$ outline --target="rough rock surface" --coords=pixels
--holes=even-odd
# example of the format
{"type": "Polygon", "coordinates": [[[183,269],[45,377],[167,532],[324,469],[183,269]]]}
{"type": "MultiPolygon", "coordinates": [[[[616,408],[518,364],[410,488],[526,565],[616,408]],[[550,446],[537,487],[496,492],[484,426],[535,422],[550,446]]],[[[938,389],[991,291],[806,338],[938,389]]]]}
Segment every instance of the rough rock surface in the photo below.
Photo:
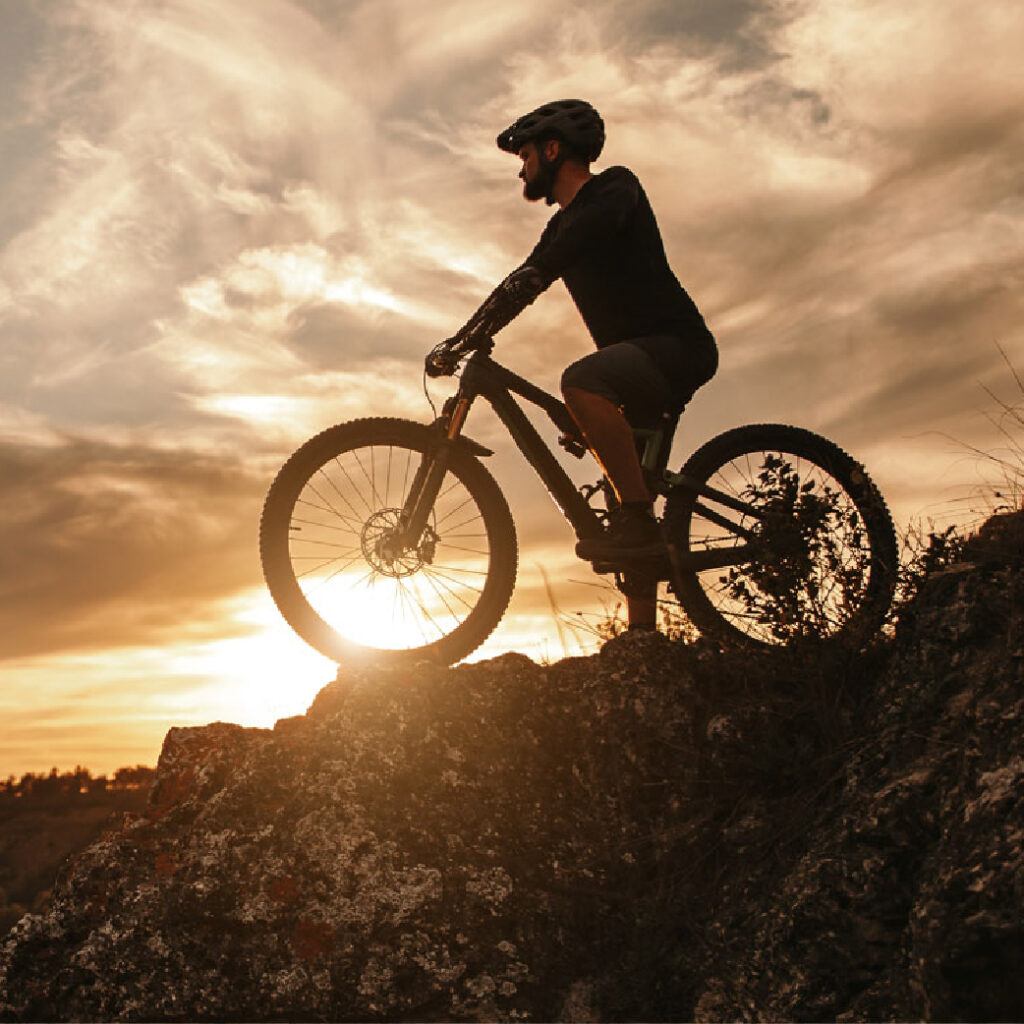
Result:
{"type": "Polygon", "coordinates": [[[993,519],[968,546],[962,562],[932,577],[902,617],[898,637],[877,683],[866,690],[859,723],[837,768],[842,787],[803,825],[805,836],[772,880],[770,892],[745,891],[715,923],[723,939],[692,1013],[704,1020],[818,1019],[863,1020],[1024,1020],[1024,802],[1024,517],[1013,515],[993,519]]]}
{"type": "Polygon", "coordinates": [[[261,731],[220,724],[168,733],[148,809],[90,847],[64,870],[47,913],[23,918],[0,947],[0,1018],[16,1020],[385,1019],[817,1019],[1022,1019],[1024,931],[1019,910],[1024,889],[1024,604],[1024,530],[1018,518],[994,522],[965,552],[964,563],[931,578],[902,617],[896,638],[871,653],[756,657],[633,634],[610,641],[599,655],[542,666],[516,655],[454,669],[342,670],[306,714],[261,731]]]}

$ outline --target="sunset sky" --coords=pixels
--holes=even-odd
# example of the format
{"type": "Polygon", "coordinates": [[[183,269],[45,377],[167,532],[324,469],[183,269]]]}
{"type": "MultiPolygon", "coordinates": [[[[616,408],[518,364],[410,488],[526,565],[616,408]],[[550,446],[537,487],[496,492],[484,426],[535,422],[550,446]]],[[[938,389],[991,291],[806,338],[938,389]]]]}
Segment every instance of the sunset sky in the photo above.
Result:
{"type": "MultiPolygon", "coordinates": [[[[168,726],[223,720],[262,725],[303,710],[336,669],[293,636],[264,593],[256,548],[261,500],[280,462],[302,441],[330,424],[368,413],[430,419],[421,372],[424,351],[453,332],[534,243],[551,210],[522,202],[517,161],[495,149],[494,136],[516,116],[551,98],[586,97],[605,115],[609,141],[597,169],[623,163],[639,174],[658,215],[671,263],[720,340],[721,373],[691,404],[676,441],[677,458],[716,432],[741,422],[790,421],[827,435],[865,462],[903,527],[915,520],[972,522],[994,505],[991,470],[967,449],[1002,446],[995,400],[1023,401],[1006,360],[1024,372],[1024,4],[1014,0],[552,0],[24,0],[0,0],[0,775],[83,764],[98,772],[155,759],[168,726]]],[[[589,649],[585,629],[556,631],[551,602],[583,623],[616,600],[573,554],[570,531],[482,405],[470,418],[468,434],[500,450],[489,465],[511,498],[522,544],[520,584],[509,616],[484,653],[515,649],[550,659],[589,649]]],[[[592,345],[560,283],[500,336],[499,358],[553,391],[562,367],[592,345]]]]}

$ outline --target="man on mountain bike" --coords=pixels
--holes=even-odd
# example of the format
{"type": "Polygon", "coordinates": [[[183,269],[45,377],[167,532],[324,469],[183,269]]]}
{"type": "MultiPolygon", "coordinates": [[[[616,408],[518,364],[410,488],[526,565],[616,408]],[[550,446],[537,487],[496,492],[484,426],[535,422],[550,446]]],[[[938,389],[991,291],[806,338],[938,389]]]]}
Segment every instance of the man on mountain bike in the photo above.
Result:
{"type": "MultiPolygon", "coordinates": [[[[579,541],[576,550],[579,557],[621,565],[661,552],[662,543],[650,493],[643,476],[632,429],[658,426],[666,414],[677,417],[696,389],[710,379],[717,368],[717,346],[698,309],[670,269],[652,208],[636,176],[623,166],[611,167],[596,175],[590,169],[605,144],[604,122],[591,104],[577,99],[550,102],[519,118],[496,138],[500,149],[520,157],[524,198],[559,206],[524,263],[503,280],[464,327],[446,345],[469,349],[474,338],[494,335],[557,279],[562,278],[598,348],[566,368],[560,382],[565,403],[615,490],[619,503],[604,535],[579,541]]],[[[641,613],[630,601],[630,625],[653,625],[653,604],[641,613]]]]}

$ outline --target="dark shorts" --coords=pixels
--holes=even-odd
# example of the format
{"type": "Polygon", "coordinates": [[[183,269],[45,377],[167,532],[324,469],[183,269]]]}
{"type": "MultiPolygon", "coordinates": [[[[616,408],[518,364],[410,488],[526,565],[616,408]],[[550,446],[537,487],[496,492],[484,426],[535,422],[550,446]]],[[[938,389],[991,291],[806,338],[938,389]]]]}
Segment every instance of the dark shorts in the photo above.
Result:
{"type": "Polygon", "coordinates": [[[696,347],[692,358],[687,359],[689,346],[678,337],[670,335],[658,335],[615,343],[588,354],[567,367],[561,378],[561,389],[572,387],[608,398],[622,409],[627,419],[635,427],[656,426],[665,412],[679,414],[695,391],[713,375],[717,366],[717,355],[712,338],[696,347]]]}

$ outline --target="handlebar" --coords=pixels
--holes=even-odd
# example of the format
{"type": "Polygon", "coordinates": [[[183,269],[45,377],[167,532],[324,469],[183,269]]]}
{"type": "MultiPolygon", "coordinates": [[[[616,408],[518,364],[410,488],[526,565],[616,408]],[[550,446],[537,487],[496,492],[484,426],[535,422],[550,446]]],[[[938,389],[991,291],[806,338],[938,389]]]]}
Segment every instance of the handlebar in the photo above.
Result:
{"type": "Polygon", "coordinates": [[[489,350],[493,345],[493,339],[486,335],[471,334],[461,337],[457,335],[443,341],[436,345],[425,358],[425,373],[431,377],[450,376],[454,374],[463,358],[472,352],[482,349],[489,350]]]}

